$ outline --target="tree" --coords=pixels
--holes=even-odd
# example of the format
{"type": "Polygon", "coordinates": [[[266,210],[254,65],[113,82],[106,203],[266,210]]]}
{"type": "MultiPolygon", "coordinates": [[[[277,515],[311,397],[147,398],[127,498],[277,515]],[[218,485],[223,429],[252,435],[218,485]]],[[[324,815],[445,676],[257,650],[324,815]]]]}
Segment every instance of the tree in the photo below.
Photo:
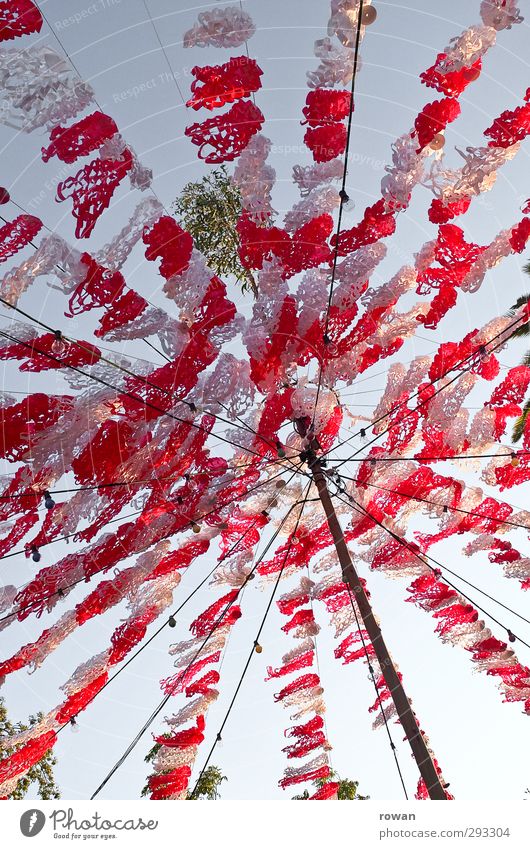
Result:
{"type": "MultiPolygon", "coordinates": [[[[527,420],[530,414],[530,396],[525,402],[521,415],[517,419],[514,424],[512,432],[512,442],[518,442],[522,437],[526,427],[527,420]]],[[[530,336],[530,322],[525,322],[513,331],[513,337],[525,337],[530,336]]],[[[515,314],[516,310],[530,300],[530,292],[519,297],[509,311],[510,315],[515,314]]],[[[522,364],[530,367],[530,350],[527,351],[522,360],[522,364]]],[[[524,270],[527,274],[530,274],[530,262],[525,265],[524,270]]]]}
{"type": "MultiPolygon", "coordinates": [[[[210,765],[202,774],[192,792],[188,792],[186,800],[215,800],[220,797],[219,788],[222,782],[227,779],[215,765],[210,765]]],[[[155,743],[143,760],[148,763],[152,761],[161,747],[161,743],[155,743]]],[[[149,788],[146,784],[142,790],[141,796],[146,796],[149,792],[149,788]]],[[[161,735],[165,737],[171,736],[168,734],[161,735]]]]}
{"type": "Polygon", "coordinates": [[[218,767],[212,765],[207,768],[200,777],[193,792],[188,794],[188,800],[198,800],[202,799],[215,800],[220,797],[219,788],[223,780],[227,780],[218,767]]]}
{"type": "MultiPolygon", "coordinates": [[[[37,796],[43,800],[56,799],[60,798],[60,792],[54,777],[53,768],[57,762],[50,748],[36,764],[31,767],[24,777],[19,780],[15,788],[7,798],[17,800],[25,798],[31,787],[36,784],[37,796]]],[[[30,716],[27,725],[21,722],[13,723],[9,720],[4,700],[0,697],[0,734],[4,736],[26,731],[41,721],[43,717],[42,713],[30,716]]],[[[0,753],[0,761],[14,752],[17,747],[3,749],[0,753]]]]}
{"type": "MultiPolygon", "coordinates": [[[[331,781],[338,782],[339,786],[338,793],[338,800],[366,800],[370,798],[369,796],[363,796],[357,793],[358,786],[358,782],[348,779],[342,779],[336,771],[332,770],[329,776],[324,779],[315,779],[314,784],[316,790],[321,789],[323,786],[331,781]]],[[[306,789],[304,793],[293,797],[293,800],[305,800],[309,799],[311,794],[306,789]]]]}
{"type": "Polygon", "coordinates": [[[185,185],[180,195],[173,203],[173,209],[178,222],[193,238],[195,247],[203,253],[213,271],[220,276],[233,275],[243,291],[251,290],[255,295],[257,291],[256,282],[251,272],[244,268],[240,260],[238,250],[239,239],[236,226],[242,211],[241,195],[237,186],[231,179],[224,165],[213,170],[198,182],[190,182],[185,185]]]}

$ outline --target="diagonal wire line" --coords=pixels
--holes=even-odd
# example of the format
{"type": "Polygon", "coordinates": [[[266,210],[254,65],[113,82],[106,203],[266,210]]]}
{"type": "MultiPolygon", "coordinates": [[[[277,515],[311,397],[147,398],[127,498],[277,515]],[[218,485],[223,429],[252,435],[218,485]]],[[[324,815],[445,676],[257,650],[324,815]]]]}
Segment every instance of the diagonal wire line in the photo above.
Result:
{"type": "MultiPolygon", "coordinates": [[[[14,337],[4,331],[0,331],[0,336],[7,338],[16,343],[29,348],[70,369],[103,385],[121,395],[129,398],[147,407],[180,423],[184,423],[200,431],[207,432],[210,436],[210,431],[203,426],[182,418],[135,394],[125,389],[121,389],[102,378],[85,371],[71,364],[65,364],[57,357],[32,345],[14,337]]],[[[213,434],[217,438],[233,447],[238,448],[249,454],[253,454],[261,459],[261,455],[257,452],[246,446],[235,443],[219,435],[213,434]]],[[[289,462],[292,457],[284,457],[289,462]]],[[[161,391],[160,387],[152,386],[161,391]]],[[[232,421],[228,423],[232,426],[232,421]]],[[[282,465],[278,460],[278,465],[282,465]]]]}
{"type": "Polygon", "coordinates": [[[91,796],[91,800],[95,798],[114,774],[121,766],[135,747],[143,735],[174,693],[187,671],[199,656],[221,623],[228,611],[233,605],[241,592],[251,578],[259,565],[279,534],[285,522],[296,505],[296,501],[289,509],[269,542],[239,588],[236,595],[232,601],[228,602],[190,662],[179,675],[165,696],[154,710],[127,748],[91,796]]]}
{"type": "MultiPolygon", "coordinates": [[[[183,601],[152,634],[105,683],[98,692],[94,694],[90,700],[84,705],[83,710],[105,689],[130,665],[139,654],[147,648],[162,631],[165,627],[170,625],[171,620],[175,618],[187,604],[206,583],[213,575],[219,566],[235,552],[247,534],[255,527],[257,520],[249,526],[234,544],[217,560],[215,565],[210,571],[183,601]]],[[[69,720],[58,729],[57,734],[69,724],[69,720]]],[[[290,483],[295,475],[293,474],[289,482],[290,483]]]]}
{"type": "MultiPolygon", "coordinates": [[[[500,336],[504,336],[509,329],[527,320],[525,316],[521,316],[485,343],[480,344],[477,351],[473,352],[461,361],[454,365],[438,378],[425,386],[422,390],[418,390],[406,400],[395,405],[387,412],[383,414],[377,419],[369,423],[366,428],[362,428],[347,439],[341,442],[324,452],[322,456],[324,458],[333,450],[337,449],[348,443],[357,436],[362,435],[367,428],[372,428],[377,424],[390,416],[413,399],[419,396],[422,391],[445,377],[456,368],[462,366],[466,361],[471,360],[470,364],[455,375],[445,384],[434,391],[430,397],[419,403],[412,409],[407,409],[401,420],[430,402],[434,397],[454,383],[474,366],[474,360],[479,352],[500,336]]],[[[371,439],[366,445],[354,452],[353,457],[365,450],[382,436],[389,432],[394,425],[390,425],[371,439]]],[[[515,334],[515,330],[490,350],[486,351],[487,356],[502,346],[515,334]]]]}
{"type": "MultiPolygon", "coordinates": [[[[183,403],[192,411],[196,411],[196,404],[178,396],[170,390],[155,384],[143,375],[138,375],[127,368],[101,355],[100,360],[113,368],[126,374],[136,380],[140,380],[146,385],[174,399],[176,403],[183,403]]],[[[240,424],[238,425],[230,419],[205,411],[217,420],[236,428],[241,429],[241,425],[255,436],[276,450],[277,446],[265,437],[259,434],[248,425],[236,416],[240,424]]],[[[7,301],[0,296],[0,302],[24,316],[52,333],[61,332],[55,330],[40,320],[7,301]]],[[[54,357],[36,347],[32,342],[25,342],[17,340],[21,344],[31,350],[49,357],[58,362],[65,368],[75,368],[59,358],[54,357]]],[[[61,334],[61,338],[68,342],[73,343],[82,350],[91,354],[94,352],[90,349],[85,347],[81,341],[61,334]]],[[[237,447],[242,447],[234,443],[232,444],[237,447]]],[[[86,375],[95,379],[91,374],[86,375]]],[[[216,402],[223,406],[216,398],[216,402]]],[[[293,459],[289,456],[288,460],[293,459]]]]}
{"type": "MultiPolygon", "coordinates": [[[[71,584],[63,586],[47,595],[42,597],[39,601],[44,601],[57,595],[61,595],[66,590],[87,580],[85,574],[83,577],[71,584]]],[[[15,609],[8,614],[0,618],[0,623],[28,609],[32,609],[35,604],[31,603],[15,609]]],[[[247,491],[247,494],[254,491],[281,476],[282,472],[264,481],[247,491]]],[[[201,521],[209,515],[217,511],[222,507],[227,506],[226,504],[222,505],[217,504],[215,508],[199,517],[195,521],[201,521]]],[[[138,511],[125,517],[119,517],[108,522],[109,524],[129,518],[135,515],[138,515],[144,511],[138,511]]],[[[101,573],[110,567],[105,566],[91,573],[90,577],[101,573]]],[[[67,536],[73,536],[76,532],[67,536]]],[[[10,556],[4,554],[4,558],[10,556]]]]}
{"type": "MultiPolygon", "coordinates": [[[[336,492],[335,496],[344,503],[351,505],[355,511],[367,517],[384,530],[394,539],[410,552],[434,574],[437,575],[437,570],[430,565],[429,560],[435,563],[438,569],[453,575],[459,580],[471,587],[518,618],[530,624],[530,620],[512,609],[451,570],[430,556],[419,553],[410,543],[379,520],[351,496],[347,494],[347,501],[336,492]]],[[[480,606],[462,590],[443,575],[444,581],[476,608],[502,628],[510,635],[530,649],[530,644],[514,633],[490,613],[480,606]]]]}
{"type": "MultiPolygon", "coordinates": [[[[483,514],[476,511],[468,510],[447,504],[443,502],[437,502],[432,500],[417,496],[377,484],[372,484],[358,478],[340,474],[340,478],[344,480],[348,480],[354,483],[361,483],[363,487],[368,487],[394,494],[404,498],[410,499],[437,507],[441,508],[445,511],[456,512],[492,521],[499,525],[505,525],[530,531],[529,526],[514,522],[507,519],[501,520],[494,516],[483,514]]],[[[503,502],[514,509],[518,509],[507,503],[503,502]]]]}

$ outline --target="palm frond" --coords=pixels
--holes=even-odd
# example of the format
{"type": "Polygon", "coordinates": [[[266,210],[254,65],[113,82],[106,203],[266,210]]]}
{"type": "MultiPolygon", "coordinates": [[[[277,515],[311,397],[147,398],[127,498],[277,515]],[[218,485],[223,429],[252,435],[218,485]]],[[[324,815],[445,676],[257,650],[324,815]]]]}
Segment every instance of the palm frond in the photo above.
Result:
{"type": "MultiPolygon", "coordinates": [[[[520,296],[514,304],[507,310],[506,315],[508,317],[514,316],[521,306],[526,305],[530,300],[530,293],[528,293],[520,296]]],[[[530,335],[530,322],[526,322],[514,330],[512,335],[515,337],[524,337],[530,335]]],[[[530,263],[525,266],[525,270],[528,269],[528,273],[530,273],[530,263]]]]}
{"type": "Polygon", "coordinates": [[[517,443],[522,437],[526,428],[527,421],[530,415],[530,398],[525,403],[522,413],[517,419],[514,424],[512,432],[512,442],[517,443]]]}

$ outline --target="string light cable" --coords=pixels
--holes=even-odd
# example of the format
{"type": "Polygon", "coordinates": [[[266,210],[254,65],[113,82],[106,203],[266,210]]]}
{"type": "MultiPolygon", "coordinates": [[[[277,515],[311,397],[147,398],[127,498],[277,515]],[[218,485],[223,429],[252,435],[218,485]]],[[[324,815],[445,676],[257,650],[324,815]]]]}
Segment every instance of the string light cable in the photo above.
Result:
{"type": "Polygon", "coordinates": [[[113,775],[121,766],[136,746],[143,735],[173,695],[188,670],[197,659],[223,620],[226,614],[237,600],[242,590],[253,577],[255,571],[274,542],[290,514],[298,502],[294,502],[289,509],[273,536],[237,591],[233,599],[229,601],[215,622],[199,648],[188,665],[179,675],[159,704],[154,710],[116,763],[107,774],[90,798],[93,800],[105,786],[113,775]]]}
{"type": "MultiPolygon", "coordinates": [[[[83,577],[71,584],[63,586],[47,595],[42,597],[42,601],[55,596],[64,594],[64,591],[87,580],[84,574],[83,577]]],[[[32,603],[20,607],[6,615],[0,618],[0,623],[5,620],[10,618],[25,610],[33,608],[34,604],[32,603]]],[[[221,507],[227,506],[231,501],[223,505],[218,505],[213,509],[195,518],[194,522],[190,523],[190,527],[213,513],[217,513],[221,507]]],[[[281,476],[282,472],[273,477],[261,482],[254,487],[248,490],[246,494],[250,493],[281,476]]],[[[127,518],[141,514],[143,509],[125,517],[119,517],[106,523],[109,524],[119,521],[123,521],[127,518]]],[[[93,571],[90,576],[91,577],[105,571],[110,567],[105,566],[100,569],[93,571]]],[[[15,554],[11,553],[0,558],[4,559],[15,554]]],[[[57,541],[66,537],[62,537],[49,542],[57,541]]],[[[75,532],[67,536],[73,536],[79,532],[75,532]]],[[[25,553],[25,551],[20,551],[16,554],[25,553]]],[[[46,545],[50,543],[45,543],[41,545],[46,545]]],[[[24,587],[20,587],[19,590],[24,587]]]]}
{"type": "MultiPolygon", "coordinates": [[[[215,565],[201,581],[184,600],[153,633],[127,660],[105,683],[90,699],[85,705],[84,709],[126,669],[154,640],[167,626],[172,627],[176,626],[176,617],[188,603],[215,573],[219,566],[235,552],[245,537],[257,524],[257,520],[255,520],[236,541],[217,561],[215,565]]],[[[68,726],[70,721],[68,720],[58,729],[57,734],[68,726]]]]}
{"type": "Polygon", "coordinates": [[[396,533],[375,517],[350,495],[346,491],[347,501],[337,492],[333,495],[344,503],[348,503],[359,513],[367,517],[384,530],[394,539],[409,551],[438,578],[443,577],[445,582],[463,597],[474,607],[506,631],[511,642],[517,640],[530,649],[530,644],[513,632],[489,612],[480,606],[462,590],[454,584],[444,575],[440,575],[440,571],[451,574],[512,614],[530,625],[530,620],[454,572],[441,564],[430,555],[421,554],[405,539],[396,533]],[[429,560],[436,564],[436,569],[430,565],[429,560]]]}

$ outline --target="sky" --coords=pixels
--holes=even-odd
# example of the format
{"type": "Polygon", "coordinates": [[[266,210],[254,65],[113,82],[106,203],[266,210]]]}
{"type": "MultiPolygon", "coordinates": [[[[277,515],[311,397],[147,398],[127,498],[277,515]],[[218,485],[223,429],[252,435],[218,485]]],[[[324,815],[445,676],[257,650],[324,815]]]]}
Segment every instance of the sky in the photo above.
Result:
{"type": "MultiPolygon", "coordinates": [[[[185,108],[194,64],[221,64],[238,51],[182,48],[182,37],[201,10],[217,5],[147,0],[151,21],[142,0],[47,0],[40,4],[47,20],[41,33],[26,42],[47,44],[61,53],[57,36],[82,76],[93,86],[99,105],[115,119],[123,135],[154,174],[154,189],[167,209],[185,183],[206,173],[183,129],[197,118],[185,108]],[[162,53],[153,22],[167,52],[162,53]]],[[[406,582],[371,573],[369,580],[373,603],[389,645],[451,789],[458,799],[522,799],[530,782],[527,764],[530,720],[516,705],[503,704],[493,681],[483,674],[474,674],[466,652],[440,643],[431,617],[404,601],[406,582]]],[[[454,36],[479,19],[479,2],[412,0],[406,3],[377,1],[378,20],[368,29],[362,46],[347,183],[354,205],[345,216],[348,228],[377,197],[393,139],[410,129],[417,111],[437,95],[420,84],[419,75],[454,36]]],[[[249,0],[243,4],[258,28],[247,47],[264,72],[256,102],[266,117],[265,132],[274,142],[270,161],[278,174],[272,202],[280,218],[299,198],[290,174],[295,163],[310,164],[299,119],[307,91],[305,73],[316,66],[311,45],[325,35],[330,0],[249,0]]],[[[186,609],[172,633],[163,632],[80,717],[78,734],[65,730],[58,741],[56,774],[64,799],[87,799],[160,700],[159,680],[172,673],[168,644],[186,637],[186,626],[212,599],[204,589],[186,609]]],[[[289,713],[273,701],[274,684],[264,684],[266,665],[276,666],[291,644],[280,631],[280,615],[273,610],[261,639],[263,654],[254,657],[213,761],[227,777],[222,789],[222,799],[289,799],[277,785],[286,764],[282,751],[289,713]]],[[[334,641],[322,618],[317,650],[327,705],[327,724],[333,768],[360,782],[360,792],[380,800],[404,798],[385,732],[371,730],[373,691],[363,664],[340,666],[333,656],[334,641]]],[[[497,46],[486,56],[482,76],[461,96],[462,117],[447,130],[446,159],[454,167],[461,161],[455,149],[480,144],[483,131],[502,110],[519,105],[528,85],[528,23],[499,34],[497,46]]],[[[59,162],[41,163],[40,148],[48,142],[45,133],[22,134],[0,125],[1,178],[18,204],[71,242],[74,228],[69,203],[55,203],[55,185],[71,171],[59,162]]],[[[39,709],[45,711],[62,701],[59,688],[75,667],[105,646],[119,618],[127,616],[124,605],[80,627],[33,675],[11,675],[3,690],[12,718],[23,719],[39,709]]],[[[491,272],[479,293],[460,296],[458,308],[434,331],[423,330],[398,353],[402,362],[432,351],[444,340],[460,338],[495,315],[501,315],[528,286],[522,271],[523,258],[516,255],[491,272]]],[[[484,244],[520,217],[520,208],[530,193],[527,143],[501,173],[494,189],[474,203],[463,225],[467,240],[484,244]]],[[[208,715],[207,738],[196,763],[199,769],[228,707],[269,596],[255,581],[245,593],[242,618],[235,627],[222,668],[221,696],[208,715]]],[[[492,596],[528,617],[529,604],[517,581],[509,581],[483,555],[463,559],[460,546],[449,541],[435,548],[434,556],[492,596]]],[[[421,187],[388,243],[388,255],[373,277],[375,286],[389,279],[436,230],[425,215],[432,196],[421,187]]],[[[148,733],[103,791],[101,798],[136,799],[149,771],[142,759],[152,744],[148,733]]],[[[23,298],[20,305],[54,326],[64,326],[65,296],[40,281],[23,298]]],[[[144,263],[141,249],[134,251],[125,268],[126,281],[153,302],[170,308],[153,265],[144,263]]],[[[89,242],[95,252],[121,228],[140,196],[120,189],[89,242]]],[[[383,389],[390,360],[374,368],[350,389],[351,412],[369,417],[383,389]]],[[[10,362],[2,365],[2,386],[6,392],[66,391],[60,376],[19,374],[10,362]]],[[[1,634],[2,658],[36,637],[52,617],[15,624],[1,634]]],[[[20,555],[1,562],[6,584],[26,582],[34,564],[20,555]]],[[[392,729],[409,795],[413,796],[417,772],[397,726],[392,729]]],[[[214,565],[210,555],[186,572],[174,600],[178,603],[214,565]]],[[[482,605],[504,624],[530,643],[530,627],[486,599],[482,605]]],[[[153,353],[141,341],[110,346],[131,356],[160,364],[153,353]]],[[[90,313],[67,325],[78,337],[90,340],[96,321],[90,313]]],[[[74,548],[58,542],[44,551],[41,566],[59,559],[74,548]]],[[[512,343],[500,358],[504,368],[520,362],[524,343],[512,343]]],[[[506,500],[520,508],[528,505],[529,487],[508,491],[506,500]]],[[[477,471],[457,469],[454,474],[470,482],[479,481],[477,471]]],[[[229,294],[245,312],[250,303],[233,287],[229,294]]],[[[481,407],[486,395],[478,388],[468,403],[481,407]]],[[[525,553],[529,542],[520,531],[512,540],[525,553]]],[[[530,665],[530,649],[518,644],[520,661],[530,665]]],[[[410,530],[425,530],[429,522],[417,518],[410,530]]],[[[68,607],[82,599],[81,590],[68,596],[68,607]]],[[[1,212],[13,218],[17,211],[11,204],[1,212]]],[[[160,718],[152,730],[162,729],[160,718]]]]}

